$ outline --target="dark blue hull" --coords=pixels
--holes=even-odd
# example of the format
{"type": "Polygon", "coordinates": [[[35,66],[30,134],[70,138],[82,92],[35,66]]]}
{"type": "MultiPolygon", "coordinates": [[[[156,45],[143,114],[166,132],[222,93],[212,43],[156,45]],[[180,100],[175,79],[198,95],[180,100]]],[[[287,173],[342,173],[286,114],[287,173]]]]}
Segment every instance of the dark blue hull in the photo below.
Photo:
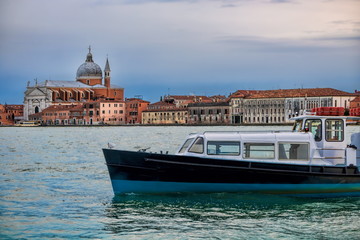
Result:
{"type": "Polygon", "coordinates": [[[103,149],[113,188],[115,194],[130,193],[149,193],[182,192],[256,192],[282,194],[321,195],[337,196],[342,195],[360,196],[360,174],[358,168],[354,167],[320,166],[312,166],[253,162],[245,161],[235,161],[171,155],[127,151],[107,149],[103,149]]]}

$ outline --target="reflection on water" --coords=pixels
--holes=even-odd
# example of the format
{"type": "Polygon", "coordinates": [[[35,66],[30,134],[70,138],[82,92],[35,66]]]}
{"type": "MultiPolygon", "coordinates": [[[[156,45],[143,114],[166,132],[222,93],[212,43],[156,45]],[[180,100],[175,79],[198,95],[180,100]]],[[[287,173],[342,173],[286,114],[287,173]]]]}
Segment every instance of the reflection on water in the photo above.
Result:
{"type": "MultiPolygon", "coordinates": [[[[0,239],[76,239],[80,238],[101,239],[249,239],[356,239],[360,234],[360,198],[310,199],[271,195],[222,193],[212,194],[124,195],[114,197],[104,159],[101,150],[109,142],[116,144],[117,148],[132,150],[139,148],[151,147],[150,151],[164,151],[175,152],[188,133],[209,130],[281,130],[289,127],[248,128],[240,127],[85,127],[58,128],[48,127],[46,128],[0,128],[0,239]]],[[[359,125],[350,130],[359,132],[359,125]]]]}
{"type": "Polygon", "coordinates": [[[125,195],[114,197],[112,203],[106,209],[106,215],[111,221],[106,224],[106,229],[116,234],[123,235],[136,235],[143,239],[154,238],[155,234],[167,233],[165,238],[180,239],[202,238],[207,239],[246,239],[253,238],[260,239],[299,238],[310,239],[315,238],[340,239],[356,237],[359,233],[360,224],[357,220],[360,215],[359,210],[360,198],[326,199],[309,199],[271,195],[218,193],[216,194],[184,194],[150,195],[125,195]]]}

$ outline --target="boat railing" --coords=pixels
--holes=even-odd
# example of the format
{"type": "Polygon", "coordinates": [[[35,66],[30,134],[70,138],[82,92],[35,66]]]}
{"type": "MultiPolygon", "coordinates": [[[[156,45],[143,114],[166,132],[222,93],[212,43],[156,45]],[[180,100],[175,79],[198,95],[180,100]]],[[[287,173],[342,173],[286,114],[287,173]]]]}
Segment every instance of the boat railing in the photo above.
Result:
{"type": "MultiPolygon", "coordinates": [[[[320,151],[324,151],[319,155],[323,155],[320,157],[315,157],[312,159],[320,159],[335,165],[340,165],[345,164],[343,165],[348,165],[346,148],[317,148],[316,150],[320,151]],[[328,153],[332,151],[338,151],[332,153],[333,155],[332,157],[331,154],[330,154],[328,153]]],[[[358,150],[356,150],[357,152],[356,156],[356,160],[360,158],[358,150]]]]}

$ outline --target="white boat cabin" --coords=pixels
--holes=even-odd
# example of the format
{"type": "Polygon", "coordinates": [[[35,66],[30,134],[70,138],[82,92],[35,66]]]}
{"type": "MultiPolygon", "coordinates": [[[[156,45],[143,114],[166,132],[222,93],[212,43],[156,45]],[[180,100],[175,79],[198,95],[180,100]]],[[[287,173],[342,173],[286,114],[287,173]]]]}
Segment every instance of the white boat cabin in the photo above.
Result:
{"type": "Polygon", "coordinates": [[[289,164],[324,165],[360,165],[356,163],[356,147],[348,146],[345,140],[346,117],[303,116],[293,119],[296,121],[292,132],[207,132],[196,134],[190,134],[181,148],[177,151],[176,155],[181,155],[194,156],[208,158],[216,158],[226,160],[235,160],[282,163],[289,164]]]}

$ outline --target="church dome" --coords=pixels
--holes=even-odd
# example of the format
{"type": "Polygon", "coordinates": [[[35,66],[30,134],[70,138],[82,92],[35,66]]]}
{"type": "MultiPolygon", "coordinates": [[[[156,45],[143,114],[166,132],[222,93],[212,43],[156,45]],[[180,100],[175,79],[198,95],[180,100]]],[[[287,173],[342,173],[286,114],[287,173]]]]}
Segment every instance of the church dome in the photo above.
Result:
{"type": "Polygon", "coordinates": [[[81,64],[78,69],[77,72],[76,77],[79,78],[94,77],[98,77],[102,78],[102,71],[99,65],[93,62],[92,55],[89,47],[89,53],[87,54],[87,58],[85,62],[86,63],[81,64]]]}
{"type": "Polygon", "coordinates": [[[79,66],[79,67],[77,71],[77,78],[84,77],[102,77],[102,71],[99,65],[93,62],[86,62],[79,66]]]}

